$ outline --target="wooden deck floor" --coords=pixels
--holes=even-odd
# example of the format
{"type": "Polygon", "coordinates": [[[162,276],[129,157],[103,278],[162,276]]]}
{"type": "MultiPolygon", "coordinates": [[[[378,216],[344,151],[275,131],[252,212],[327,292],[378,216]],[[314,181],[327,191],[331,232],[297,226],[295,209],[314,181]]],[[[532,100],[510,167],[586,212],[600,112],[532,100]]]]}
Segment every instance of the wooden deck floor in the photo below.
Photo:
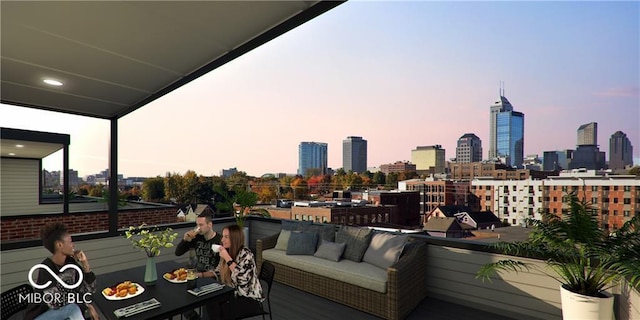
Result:
{"type": "MultiPolygon", "coordinates": [[[[338,319],[361,320],[379,320],[379,318],[360,311],[302,291],[279,283],[274,283],[271,293],[271,305],[273,309],[273,320],[331,320],[338,319]]],[[[421,320],[425,319],[434,320],[514,320],[503,316],[432,298],[427,298],[405,319],[410,320],[421,320]]],[[[257,320],[262,316],[250,318],[257,320]]],[[[172,320],[181,320],[179,316],[172,320]]]]}

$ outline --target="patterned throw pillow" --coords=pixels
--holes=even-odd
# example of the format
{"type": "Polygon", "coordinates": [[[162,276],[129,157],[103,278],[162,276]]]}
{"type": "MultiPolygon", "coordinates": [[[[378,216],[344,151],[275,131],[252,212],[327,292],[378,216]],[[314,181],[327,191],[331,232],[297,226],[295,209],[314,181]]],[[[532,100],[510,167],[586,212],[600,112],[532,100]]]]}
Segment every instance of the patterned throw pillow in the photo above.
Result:
{"type": "Polygon", "coordinates": [[[399,258],[408,239],[408,235],[397,235],[381,232],[375,232],[373,235],[369,246],[365,253],[362,261],[372,264],[381,268],[386,269],[398,261],[399,258]]]}
{"type": "Polygon", "coordinates": [[[371,238],[372,230],[367,228],[361,228],[345,226],[341,226],[335,237],[335,242],[340,243],[345,243],[346,245],[345,251],[343,255],[344,258],[357,262],[361,262],[366,250],[367,250],[371,238]]]}
{"type": "MultiPolygon", "coordinates": [[[[320,239],[331,242],[335,242],[335,225],[329,224],[314,224],[308,225],[303,226],[303,232],[310,233],[314,233],[318,235],[320,239]]],[[[318,247],[322,244],[318,241],[318,247]]]]}
{"type": "Polygon", "coordinates": [[[308,233],[296,232],[292,232],[290,237],[286,251],[286,255],[312,255],[315,253],[318,236],[316,234],[308,233]]]}
{"type": "Polygon", "coordinates": [[[337,243],[324,240],[321,240],[321,244],[317,250],[314,254],[315,257],[322,258],[327,260],[334,261],[338,262],[340,259],[345,249],[346,245],[343,243],[337,243]]]}

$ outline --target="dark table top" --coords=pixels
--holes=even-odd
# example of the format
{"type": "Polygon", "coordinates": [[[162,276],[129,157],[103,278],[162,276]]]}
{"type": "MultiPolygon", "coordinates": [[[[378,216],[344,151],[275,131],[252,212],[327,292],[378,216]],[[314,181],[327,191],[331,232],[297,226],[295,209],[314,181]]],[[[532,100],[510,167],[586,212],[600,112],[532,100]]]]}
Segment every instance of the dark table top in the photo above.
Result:
{"type": "MultiPolygon", "coordinates": [[[[187,292],[187,283],[172,283],[164,279],[162,275],[184,266],[176,261],[165,261],[157,264],[158,278],[155,285],[149,286],[144,283],[145,265],[137,266],[129,269],[98,275],[96,285],[96,291],[92,298],[94,302],[105,316],[109,319],[118,319],[114,314],[115,310],[154,298],[160,302],[161,306],[123,319],[137,320],[169,318],[212,302],[229,300],[235,289],[229,287],[197,297],[187,292]],[[102,294],[103,289],[125,281],[130,281],[142,285],[145,290],[142,294],[132,298],[121,300],[107,300],[102,294]]],[[[214,278],[199,278],[196,285],[200,286],[214,282],[214,278]]]]}

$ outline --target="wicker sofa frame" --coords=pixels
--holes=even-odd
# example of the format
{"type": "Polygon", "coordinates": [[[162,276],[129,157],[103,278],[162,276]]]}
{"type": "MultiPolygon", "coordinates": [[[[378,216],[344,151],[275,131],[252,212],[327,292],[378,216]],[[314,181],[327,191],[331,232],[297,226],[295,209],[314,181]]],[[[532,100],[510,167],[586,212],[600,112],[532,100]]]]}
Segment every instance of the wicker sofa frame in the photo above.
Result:
{"type": "MultiPolygon", "coordinates": [[[[363,288],[358,286],[293,268],[270,261],[275,267],[275,281],[325,298],[386,319],[395,320],[404,319],[426,296],[426,242],[415,240],[407,243],[399,261],[387,269],[388,278],[387,283],[387,292],[383,293],[363,288]]],[[[262,251],[275,247],[279,233],[266,238],[258,240],[256,244],[256,258],[259,270],[263,262],[262,251]]]]}

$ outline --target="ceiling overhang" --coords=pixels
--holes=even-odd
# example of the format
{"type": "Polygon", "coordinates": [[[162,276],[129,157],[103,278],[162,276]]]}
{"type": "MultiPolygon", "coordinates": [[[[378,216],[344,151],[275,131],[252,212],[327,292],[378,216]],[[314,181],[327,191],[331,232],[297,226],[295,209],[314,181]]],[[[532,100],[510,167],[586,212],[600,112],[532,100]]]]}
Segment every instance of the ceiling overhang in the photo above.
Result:
{"type": "Polygon", "coordinates": [[[0,128],[0,157],[7,158],[36,159],[42,159],[62,149],[70,144],[70,135],[64,134],[26,130],[7,128],[0,128]]]}
{"type": "Polygon", "coordinates": [[[309,1],[293,1],[37,1],[1,1],[1,9],[1,103],[105,119],[117,119],[147,104],[335,7],[343,2],[309,1]],[[44,83],[45,78],[62,82],[63,86],[52,86],[44,83]]]}

